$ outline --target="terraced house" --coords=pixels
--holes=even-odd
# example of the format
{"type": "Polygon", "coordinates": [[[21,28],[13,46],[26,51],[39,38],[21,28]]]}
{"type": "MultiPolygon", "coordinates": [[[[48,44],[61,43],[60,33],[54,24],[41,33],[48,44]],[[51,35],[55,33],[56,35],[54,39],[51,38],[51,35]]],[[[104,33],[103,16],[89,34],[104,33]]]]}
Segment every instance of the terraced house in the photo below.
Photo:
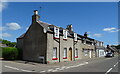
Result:
{"type": "MultiPolygon", "coordinates": [[[[66,29],[50,24],[43,22],[39,20],[40,16],[38,15],[38,11],[36,10],[35,9],[34,14],[32,17],[32,23],[29,28],[24,34],[17,38],[17,48],[18,48],[22,49],[23,53],[23,60],[39,62],[44,63],[54,63],[68,61],[74,61],[80,59],[87,58],[91,58],[96,57],[96,49],[95,47],[96,43],[94,39],[88,37],[86,32],[83,36],[74,32],[72,28],[72,25],[67,25],[66,29]]],[[[101,42],[102,44],[102,48],[103,46],[103,42],[101,42]]]]}

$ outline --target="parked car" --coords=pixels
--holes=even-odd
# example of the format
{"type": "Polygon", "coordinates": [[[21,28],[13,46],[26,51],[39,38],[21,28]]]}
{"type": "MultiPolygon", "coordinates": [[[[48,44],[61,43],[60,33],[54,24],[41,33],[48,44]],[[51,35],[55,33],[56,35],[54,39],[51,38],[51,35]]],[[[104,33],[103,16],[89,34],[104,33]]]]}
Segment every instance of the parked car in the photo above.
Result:
{"type": "Polygon", "coordinates": [[[108,52],[106,55],[106,57],[114,57],[114,54],[112,52],[108,52]]]}

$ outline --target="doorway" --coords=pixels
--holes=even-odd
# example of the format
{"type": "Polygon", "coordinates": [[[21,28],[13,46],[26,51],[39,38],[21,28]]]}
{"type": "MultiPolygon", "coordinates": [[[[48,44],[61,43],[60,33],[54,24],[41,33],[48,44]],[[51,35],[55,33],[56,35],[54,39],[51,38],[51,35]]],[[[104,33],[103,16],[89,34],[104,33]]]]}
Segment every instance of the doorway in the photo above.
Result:
{"type": "Polygon", "coordinates": [[[69,48],[69,61],[72,61],[72,48],[69,48]]]}

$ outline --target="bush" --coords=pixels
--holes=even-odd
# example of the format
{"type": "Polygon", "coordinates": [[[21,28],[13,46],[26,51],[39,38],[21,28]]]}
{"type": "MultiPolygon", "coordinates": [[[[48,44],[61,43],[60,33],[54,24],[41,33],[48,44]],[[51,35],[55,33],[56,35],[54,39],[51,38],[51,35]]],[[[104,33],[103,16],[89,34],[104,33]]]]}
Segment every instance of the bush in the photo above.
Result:
{"type": "Polygon", "coordinates": [[[17,59],[18,55],[18,49],[17,48],[9,47],[5,47],[7,48],[3,48],[2,51],[2,57],[7,60],[12,60],[17,59]]]}
{"type": "Polygon", "coordinates": [[[22,58],[22,49],[18,48],[17,47],[18,51],[18,58],[17,59],[21,60],[22,58]]]}

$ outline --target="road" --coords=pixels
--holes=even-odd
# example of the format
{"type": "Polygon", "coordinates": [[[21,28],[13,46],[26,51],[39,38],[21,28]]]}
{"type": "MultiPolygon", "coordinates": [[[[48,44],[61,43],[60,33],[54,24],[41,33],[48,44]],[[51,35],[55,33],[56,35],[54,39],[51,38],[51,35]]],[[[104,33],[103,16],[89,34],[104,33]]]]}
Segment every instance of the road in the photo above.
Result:
{"type": "Polygon", "coordinates": [[[68,72],[72,73],[71,72],[85,73],[87,74],[89,71],[89,73],[91,72],[93,74],[94,72],[94,74],[98,73],[99,74],[99,73],[104,74],[118,74],[118,70],[119,72],[120,70],[117,69],[120,69],[119,66],[120,59],[119,61],[118,56],[115,57],[111,58],[99,58],[90,60],[86,60],[82,62],[77,61],[73,62],[66,63],[64,64],[65,63],[61,64],[51,64],[47,65],[43,64],[35,64],[37,65],[29,64],[21,63],[9,61],[3,61],[2,64],[3,62],[2,66],[2,70],[3,74],[6,74],[3,72],[24,72],[35,73],[33,72],[42,73],[47,73],[49,74],[58,73],[56,74],[60,73],[64,74],[64,73],[66,74],[68,72]]]}

